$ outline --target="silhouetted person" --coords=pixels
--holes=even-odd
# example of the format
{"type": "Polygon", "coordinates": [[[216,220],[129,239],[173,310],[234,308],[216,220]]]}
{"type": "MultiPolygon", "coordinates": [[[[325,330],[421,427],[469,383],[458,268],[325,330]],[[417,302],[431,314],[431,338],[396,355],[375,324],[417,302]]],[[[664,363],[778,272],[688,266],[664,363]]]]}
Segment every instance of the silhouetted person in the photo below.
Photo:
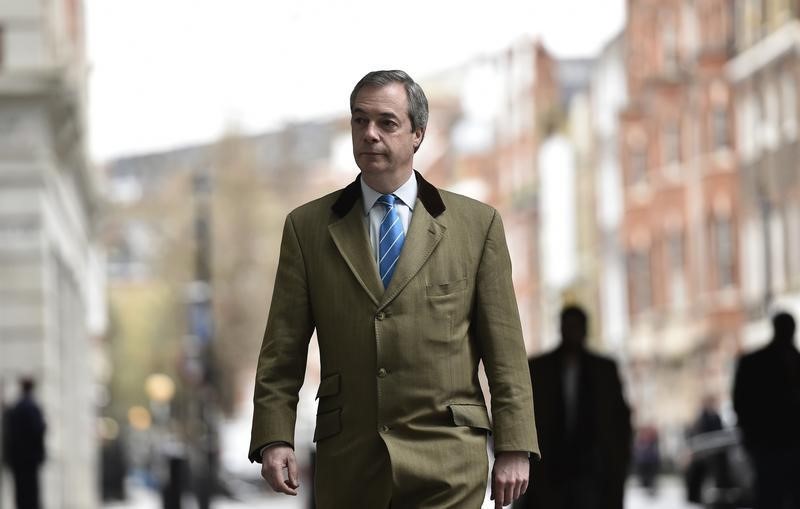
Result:
{"type": "Polygon", "coordinates": [[[645,488],[650,495],[655,495],[657,489],[656,480],[661,468],[661,458],[659,442],[659,436],[657,428],[652,425],[647,425],[641,427],[638,431],[634,446],[634,454],[635,472],[639,479],[641,486],[645,488]]]}
{"type": "MultiPolygon", "coordinates": [[[[727,458],[724,450],[704,455],[697,455],[692,458],[686,472],[687,492],[687,497],[689,501],[696,503],[702,503],[702,488],[705,481],[709,477],[713,479],[715,486],[720,487],[726,483],[727,458]]],[[[707,396],[703,398],[699,414],[689,430],[689,436],[693,438],[706,434],[722,430],[723,426],[721,418],[716,409],[716,399],[712,396],[707,396]]]]}
{"type": "Polygon", "coordinates": [[[743,435],[745,447],[752,460],[756,476],[756,509],[773,509],[800,508],[800,353],[794,345],[795,321],[790,313],[780,312],[772,318],[774,337],[767,346],[740,358],[736,372],[733,394],[734,406],[743,435]]]}
{"type": "Polygon", "coordinates": [[[42,413],[38,405],[33,399],[34,381],[30,379],[24,379],[20,381],[21,391],[21,398],[6,412],[4,431],[5,459],[14,476],[15,497],[17,509],[40,509],[39,470],[45,458],[44,437],[46,428],[42,413]]]}
{"type": "Polygon", "coordinates": [[[587,351],[585,344],[588,328],[588,315],[578,306],[568,306],[562,310],[560,320],[562,343],[553,351],[534,358],[529,361],[536,412],[536,421],[542,456],[542,461],[532,463],[532,483],[526,500],[516,506],[521,507],[549,509],[618,509],[623,506],[624,484],[628,468],[631,449],[630,410],[625,401],[615,361],[587,351]]]}

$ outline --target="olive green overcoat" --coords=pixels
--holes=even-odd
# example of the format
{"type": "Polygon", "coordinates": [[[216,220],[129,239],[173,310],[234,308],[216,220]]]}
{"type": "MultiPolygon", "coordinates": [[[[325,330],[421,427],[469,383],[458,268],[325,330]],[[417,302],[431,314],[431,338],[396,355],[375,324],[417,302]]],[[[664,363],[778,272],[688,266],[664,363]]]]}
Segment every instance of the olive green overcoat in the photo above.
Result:
{"type": "Polygon", "coordinates": [[[275,287],[257,369],[254,416],[249,457],[258,462],[260,447],[279,440],[293,445],[298,393],[304,379],[308,342],[315,328],[320,348],[321,378],[316,428],[317,460],[315,479],[316,501],[318,509],[376,508],[480,508],[488,476],[487,432],[492,430],[494,451],[528,451],[538,456],[529,373],[511,276],[511,266],[501,220],[496,210],[475,200],[434,188],[417,173],[418,196],[398,266],[388,287],[384,291],[368,240],[358,179],[346,188],[299,207],[288,215],[285,223],[275,287]],[[491,393],[491,422],[479,383],[478,364],[483,360],[491,393]]]}

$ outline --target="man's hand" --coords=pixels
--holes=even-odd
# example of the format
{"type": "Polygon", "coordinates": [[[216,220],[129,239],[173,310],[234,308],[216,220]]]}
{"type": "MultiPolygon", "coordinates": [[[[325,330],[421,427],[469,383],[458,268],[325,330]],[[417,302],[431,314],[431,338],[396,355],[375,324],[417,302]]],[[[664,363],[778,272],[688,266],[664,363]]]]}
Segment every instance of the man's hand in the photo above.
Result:
{"type": "Polygon", "coordinates": [[[527,452],[511,451],[498,453],[494,465],[492,476],[491,500],[495,500],[495,509],[499,509],[510,504],[526,492],[528,486],[530,463],[527,452]]]}
{"type": "Polygon", "coordinates": [[[289,495],[296,496],[299,485],[299,478],[296,460],[294,452],[291,447],[283,445],[272,445],[264,448],[262,452],[262,463],[261,474],[274,491],[289,495]],[[284,476],[284,470],[288,472],[284,476]]]}

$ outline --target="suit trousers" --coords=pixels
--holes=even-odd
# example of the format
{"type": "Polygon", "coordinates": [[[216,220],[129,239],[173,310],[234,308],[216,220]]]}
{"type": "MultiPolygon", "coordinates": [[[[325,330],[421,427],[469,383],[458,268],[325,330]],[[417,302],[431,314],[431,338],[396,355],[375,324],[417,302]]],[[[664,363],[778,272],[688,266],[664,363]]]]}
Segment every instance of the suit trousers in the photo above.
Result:
{"type": "Polygon", "coordinates": [[[38,466],[31,467],[13,467],[13,471],[15,494],[16,509],[40,509],[39,477],[38,466]]]}

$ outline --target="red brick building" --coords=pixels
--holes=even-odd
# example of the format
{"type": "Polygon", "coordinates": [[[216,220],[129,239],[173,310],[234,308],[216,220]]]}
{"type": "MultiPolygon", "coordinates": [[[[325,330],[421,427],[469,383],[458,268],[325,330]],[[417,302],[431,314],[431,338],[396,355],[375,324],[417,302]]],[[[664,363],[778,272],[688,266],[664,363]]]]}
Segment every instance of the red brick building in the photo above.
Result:
{"type": "Polygon", "coordinates": [[[553,116],[558,103],[555,62],[539,42],[522,40],[502,52],[474,60],[423,83],[431,104],[431,124],[428,135],[437,140],[425,149],[435,154],[424,167],[425,175],[436,185],[469,195],[496,207],[503,217],[513,268],[514,283],[528,352],[541,350],[541,292],[539,286],[537,195],[537,155],[544,127],[553,116]]]}
{"type": "Polygon", "coordinates": [[[724,67],[732,54],[734,3],[730,0],[628,0],[628,22],[624,34],[629,102],[620,117],[619,149],[624,191],[623,243],[626,260],[630,326],[628,354],[631,364],[630,392],[638,424],[651,423],[676,432],[693,417],[704,393],[727,399],[730,372],[743,321],[740,279],[738,174],[735,156],[733,102],[724,67]]]}

